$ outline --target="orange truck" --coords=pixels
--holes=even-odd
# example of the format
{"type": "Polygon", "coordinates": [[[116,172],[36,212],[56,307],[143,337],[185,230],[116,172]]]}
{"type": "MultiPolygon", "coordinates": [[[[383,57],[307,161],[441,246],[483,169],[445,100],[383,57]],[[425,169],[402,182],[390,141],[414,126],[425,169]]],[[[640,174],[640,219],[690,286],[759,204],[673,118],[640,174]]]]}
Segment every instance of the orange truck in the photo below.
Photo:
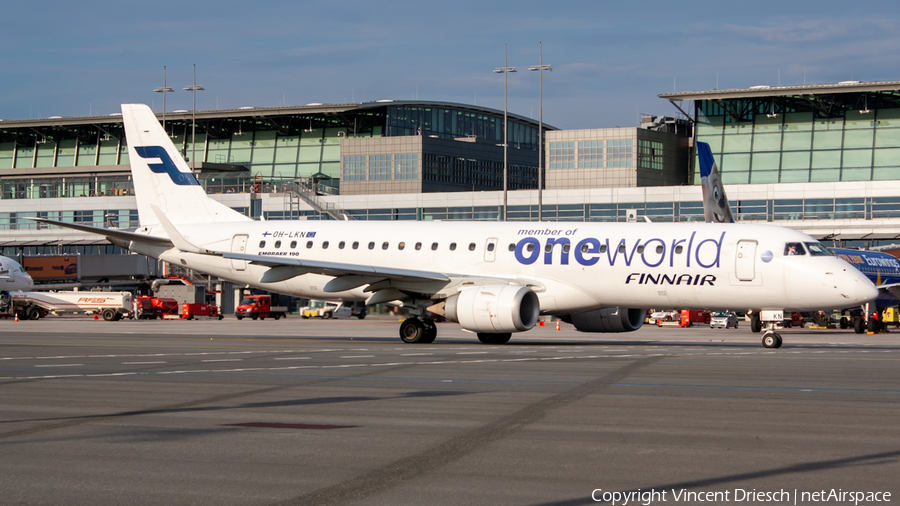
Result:
{"type": "Polygon", "coordinates": [[[216,319],[221,320],[225,317],[219,311],[218,306],[211,304],[199,304],[183,303],[180,318],[188,320],[201,319],[216,319]]]}
{"type": "Polygon", "coordinates": [[[235,311],[235,316],[239,321],[246,317],[255,320],[260,319],[260,320],[271,317],[277,320],[282,317],[286,317],[287,311],[287,307],[283,306],[271,306],[271,295],[250,295],[244,297],[235,311]]]}

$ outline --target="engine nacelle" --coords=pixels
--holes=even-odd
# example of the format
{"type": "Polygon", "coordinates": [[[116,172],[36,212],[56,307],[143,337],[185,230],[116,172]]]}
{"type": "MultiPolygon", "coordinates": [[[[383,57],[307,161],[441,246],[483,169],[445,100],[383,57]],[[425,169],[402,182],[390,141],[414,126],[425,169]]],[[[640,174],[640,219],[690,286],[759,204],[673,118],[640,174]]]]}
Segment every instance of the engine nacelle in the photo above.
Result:
{"type": "Polygon", "coordinates": [[[531,329],[537,322],[540,311],[539,299],[534,291],[527,287],[515,285],[490,285],[464,288],[458,294],[448,298],[445,303],[445,316],[448,320],[458,322],[464,329],[481,333],[504,333],[525,331],[531,329]]]}
{"type": "Polygon", "coordinates": [[[624,308],[603,308],[605,309],[596,310],[568,315],[571,322],[580,332],[594,332],[598,333],[607,332],[627,332],[634,331],[640,328],[643,324],[646,311],[644,309],[624,308]]]}

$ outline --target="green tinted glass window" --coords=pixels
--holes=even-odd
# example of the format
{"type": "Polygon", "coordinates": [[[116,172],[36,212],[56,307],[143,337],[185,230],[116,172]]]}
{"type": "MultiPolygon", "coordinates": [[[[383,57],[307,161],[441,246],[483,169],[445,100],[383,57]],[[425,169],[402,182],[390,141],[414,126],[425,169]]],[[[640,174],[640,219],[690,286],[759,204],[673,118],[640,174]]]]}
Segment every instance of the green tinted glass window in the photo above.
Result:
{"type": "Polygon", "coordinates": [[[780,177],[780,182],[784,183],[803,182],[809,182],[809,170],[807,169],[805,170],[782,170],[780,177]]]}
{"type": "Polygon", "coordinates": [[[841,181],[863,181],[870,180],[871,176],[872,170],[871,168],[846,168],[842,170],[841,177],[841,181]]]}
{"type": "Polygon", "coordinates": [[[808,169],[810,165],[810,154],[809,150],[804,152],[786,152],[782,154],[781,164],[782,168],[787,170],[808,169]]]}
{"type": "Polygon", "coordinates": [[[752,156],[752,169],[755,173],[758,170],[766,171],[767,170],[777,170],[779,167],[781,153],[754,153],[752,156]]]}
{"type": "Polygon", "coordinates": [[[782,134],[780,133],[760,133],[754,135],[753,144],[753,152],[768,151],[777,151],[781,149],[781,140],[782,134]]]}
{"type": "Polygon", "coordinates": [[[846,168],[849,167],[851,168],[872,167],[872,149],[864,149],[862,150],[843,150],[843,159],[842,166],[846,168]]]}
{"type": "Polygon", "coordinates": [[[865,129],[853,130],[846,130],[844,134],[844,149],[865,148],[871,148],[873,145],[874,130],[870,128],[865,129]]]}
{"type": "Polygon", "coordinates": [[[875,148],[888,147],[900,147],[900,128],[877,128],[875,131],[875,148]]]}
{"type": "Polygon", "coordinates": [[[803,151],[811,149],[812,131],[798,131],[796,132],[785,132],[783,136],[783,145],[782,149],[785,151],[803,151]]]}
{"type": "Polygon", "coordinates": [[[876,167],[900,167],[900,149],[896,148],[892,149],[875,149],[873,155],[874,155],[873,164],[876,167]]]}
{"type": "Polygon", "coordinates": [[[840,149],[842,145],[842,136],[843,132],[839,130],[826,130],[818,131],[818,130],[814,132],[813,141],[813,149],[817,150],[836,149],[840,149]]]}
{"type": "Polygon", "coordinates": [[[812,154],[812,162],[811,167],[814,169],[818,169],[839,168],[841,163],[841,151],[837,150],[831,150],[829,151],[814,151],[812,154]]]}

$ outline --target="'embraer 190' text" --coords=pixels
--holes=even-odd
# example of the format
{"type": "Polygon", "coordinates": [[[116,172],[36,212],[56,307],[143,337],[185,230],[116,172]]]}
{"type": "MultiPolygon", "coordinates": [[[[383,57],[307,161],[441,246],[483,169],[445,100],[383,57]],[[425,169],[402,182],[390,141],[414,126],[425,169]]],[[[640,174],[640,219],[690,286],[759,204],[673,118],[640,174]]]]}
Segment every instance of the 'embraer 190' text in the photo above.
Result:
{"type": "Polygon", "coordinates": [[[580,240],[572,246],[572,241],[565,237],[550,237],[545,239],[542,248],[541,240],[535,237],[524,237],[515,244],[515,258],[521,264],[530,265],[543,258],[543,265],[550,265],[556,261],[561,265],[569,265],[571,255],[576,263],[585,266],[594,266],[604,258],[609,266],[620,264],[631,266],[639,262],[648,267],[671,267],[718,268],[725,232],[718,238],[698,238],[694,231],[689,238],[665,240],[660,238],[636,239],[633,242],[625,239],[618,240],[586,238],[580,240]]]}

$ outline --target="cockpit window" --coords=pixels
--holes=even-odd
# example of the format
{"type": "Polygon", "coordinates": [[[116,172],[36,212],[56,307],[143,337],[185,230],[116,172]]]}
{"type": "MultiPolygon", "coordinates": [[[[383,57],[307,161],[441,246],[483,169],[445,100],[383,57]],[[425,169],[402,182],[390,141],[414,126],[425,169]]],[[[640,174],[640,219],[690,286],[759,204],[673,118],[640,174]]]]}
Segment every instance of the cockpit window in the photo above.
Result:
{"type": "Polygon", "coordinates": [[[811,256],[833,256],[832,252],[818,242],[807,242],[805,244],[811,256]]]}
{"type": "Polygon", "coordinates": [[[785,256],[798,255],[806,255],[805,249],[802,243],[796,242],[798,243],[786,243],[784,254],[785,256]]]}

